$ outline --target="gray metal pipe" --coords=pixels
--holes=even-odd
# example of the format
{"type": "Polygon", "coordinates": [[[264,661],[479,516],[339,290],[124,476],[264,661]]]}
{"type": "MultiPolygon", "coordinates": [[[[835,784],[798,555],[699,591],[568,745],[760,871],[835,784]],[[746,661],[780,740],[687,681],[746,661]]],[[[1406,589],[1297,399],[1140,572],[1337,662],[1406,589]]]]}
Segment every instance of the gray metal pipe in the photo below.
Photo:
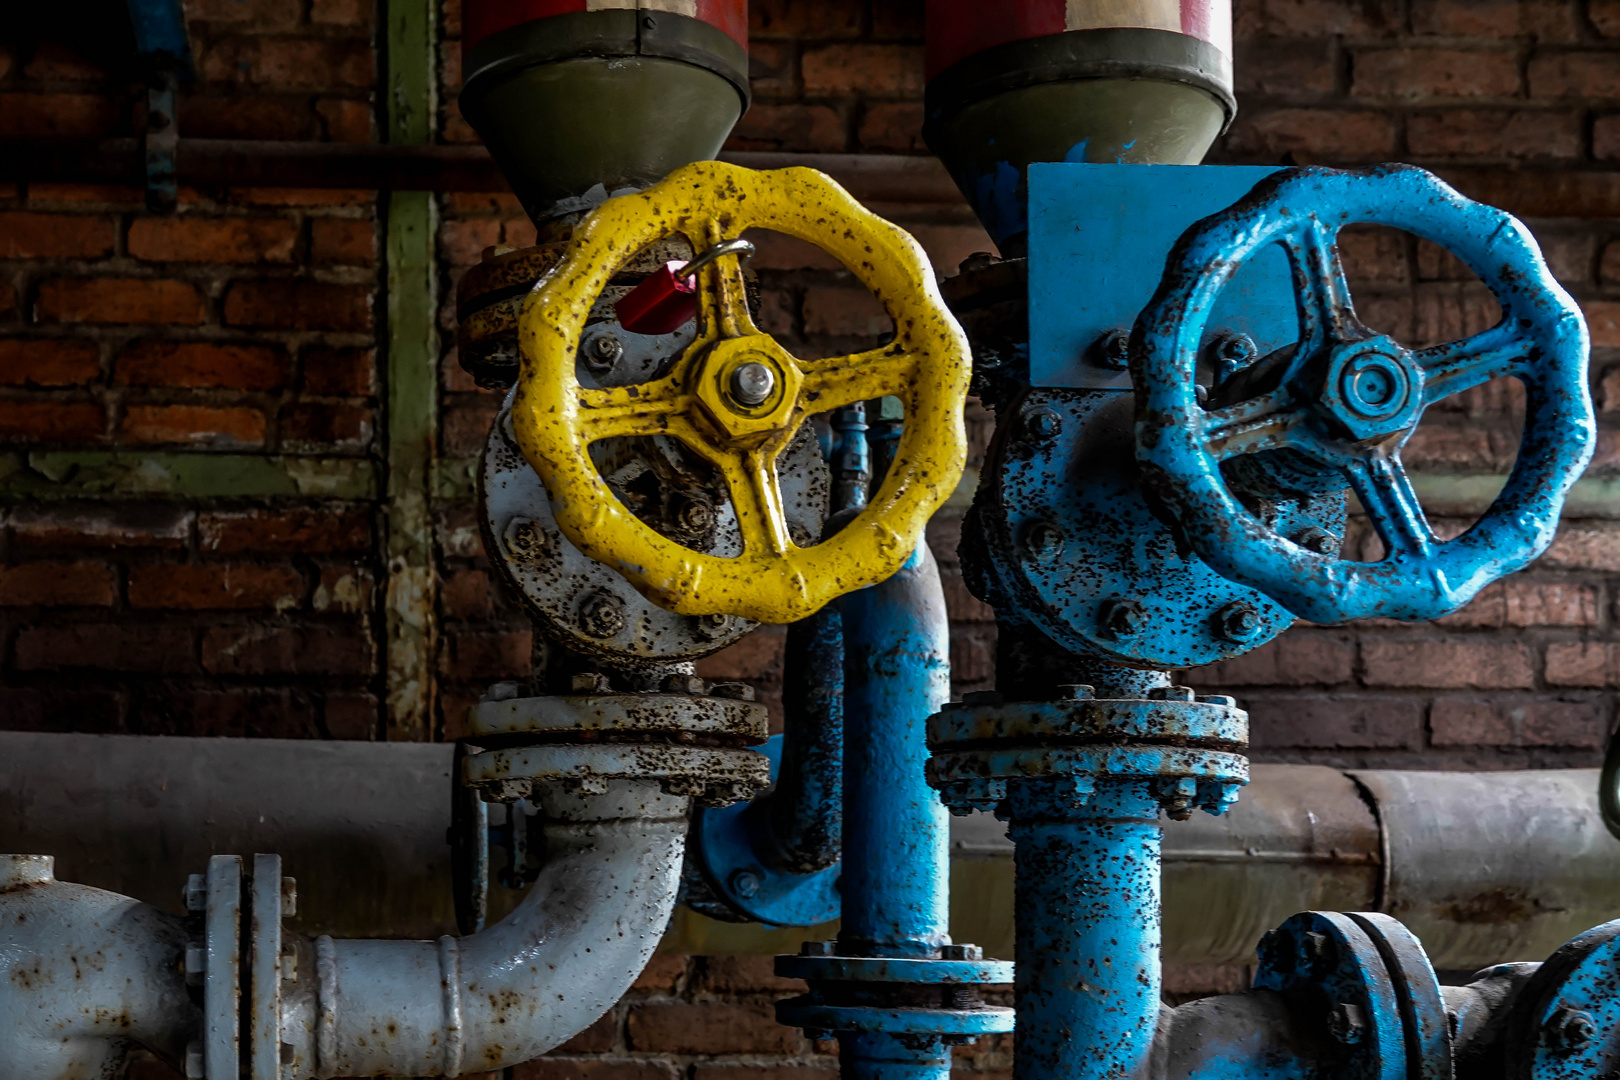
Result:
{"type": "MultiPolygon", "coordinates": [[[[1339,770],[1325,767],[1256,765],[1252,781],[1229,814],[1166,825],[1164,958],[1180,963],[1249,963],[1260,935],[1298,910],[1386,910],[1413,926],[1438,968],[1470,970],[1506,960],[1540,960],[1582,929],[1620,916],[1620,846],[1600,824],[1597,769],[1466,774],[1339,770]]],[[[307,935],[429,938],[454,931],[447,833],[451,747],[430,745],[0,733],[0,849],[55,854],[60,877],[142,899],[179,915],[179,886],[213,854],[276,851],[299,882],[301,904],[289,928],[307,935]]],[[[952,934],[1005,958],[1011,951],[1011,847],[995,819],[979,815],[952,821],[952,934]]],[[[683,911],[664,946],[717,953],[794,951],[803,933],[712,923],[683,911]]],[[[492,888],[495,913],[512,908],[516,896],[492,888]]]]}

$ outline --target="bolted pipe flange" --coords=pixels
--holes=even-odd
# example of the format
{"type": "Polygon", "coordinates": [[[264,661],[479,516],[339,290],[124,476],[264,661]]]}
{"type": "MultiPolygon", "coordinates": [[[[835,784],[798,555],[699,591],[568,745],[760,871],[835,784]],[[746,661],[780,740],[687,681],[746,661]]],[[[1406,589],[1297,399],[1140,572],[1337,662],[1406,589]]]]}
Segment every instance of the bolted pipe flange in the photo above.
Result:
{"type": "Polygon", "coordinates": [[[1539,967],[1515,997],[1504,1024],[1505,1080],[1604,1080],[1620,1073],[1620,919],[1588,930],[1560,948],[1539,967]]]}
{"type": "Polygon", "coordinates": [[[978,993],[981,986],[1010,983],[1015,966],[1009,961],[985,960],[979,947],[965,944],[941,946],[937,958],[908,958],[837,955],[837,942],[806,942],[798,955],[778,955],[775,970],[779,976],[806,980],[809,993],[776,1003],[778,1022],[812,1031],[843,1033],[867,1032],[945,1038],[947,1042],[966,1043],[981,1035],[1012,1031],[1014,1018],[1013,1009],[983,1004],[978,993]]]}

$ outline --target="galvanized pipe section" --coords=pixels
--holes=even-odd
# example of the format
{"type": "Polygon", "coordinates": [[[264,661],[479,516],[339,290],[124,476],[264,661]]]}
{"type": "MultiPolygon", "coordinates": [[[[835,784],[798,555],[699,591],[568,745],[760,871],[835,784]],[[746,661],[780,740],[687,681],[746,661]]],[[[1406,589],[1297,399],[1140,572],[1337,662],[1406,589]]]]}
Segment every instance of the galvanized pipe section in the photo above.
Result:
{"type": "Polygon", "coordinates": [[[688,798],[661,794],[653,781],[613,781],[604,795],[568,794],[555,784],[540,786],[547,854],[545,868],[518,909],[496,926],[463,939],[441,938],[438,942],[316,941],[317,969],[299,977],[315,982],[317,1076],[447,1075],[494,1070],[530,1060],[572,1037],[610,1009],[645,967],[673,910],[687,828],[688,798]]]}
{"type": "Polygon", "coordinates": [[[1160,1008],[1160,803],[1144,781],[1102,781],[1089,797],[1073,778],[1056,776],[1011,784],[1005,810],[1012,821],[1010,832],[1015,848],[1017,954],[1014,1076],[1018,1080],[1110,1080],[1141,1075],[1148,1063],[1160,1008]]]}
{"type": "MultiPolygon", "coordinates": [[[[901,570],[888,580],[842,599],[845,657],[844,845],[840,955],[933,958],[948,941],[949,830],[946,809],[925,781],[925,722],[949,697],[948,620],[936,562],[926,544],[921,544],[901,570]]],[[[938,1036],[841,1033],[841,1067],[846,1080],[944,1080],[950,1069],[949,1054],[938,1036]]]]}

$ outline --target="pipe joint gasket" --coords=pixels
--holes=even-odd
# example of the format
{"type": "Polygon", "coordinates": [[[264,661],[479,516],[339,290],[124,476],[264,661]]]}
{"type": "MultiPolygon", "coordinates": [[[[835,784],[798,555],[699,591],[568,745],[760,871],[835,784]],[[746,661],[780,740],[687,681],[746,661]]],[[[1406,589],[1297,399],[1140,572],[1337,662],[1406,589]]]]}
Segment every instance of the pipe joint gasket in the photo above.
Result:
{"type": "Polygon", "coordinates": [[[488,743],[493,738],[520,737],[527,741],[584,741],[592,739],[660,737],[740,746],[761,745],[768,736],[768,710],[761,704],[730,697],[683,694],[624,694],[525,697],[481,702],[471,710],[468,737],[488,743]]]}
{"type": "Polygon", "coordinates": [[[777,1003],[777,1017],[780,1023],[805,1029],[806,1037],[816,1038],[825,1033],[876,1033],[939,1037],[951,1044],[969,1042],[981,1035],[1012,1031],[1015,1010],[981,1003],[980,986],[1011,984],[1015,965],[1009,961],[985,960],[977,945],[943,945],[941,958],[910,958],[831,955],[836,942],[806,942],[802,954],[777,956],[775,970],[781,977],[805,979],[810,993],[777,1003]]]}
{"type": "Polygon", "coordinates": [[[529,797],[537,784],[557,782],[580,794],[604,794],[613,780],[657,780],[666,794],[692,797],[702,805],[720,806],[752,797],[769,783],[768,760],[753,750],[643,743],[554,743],[486,751],[466,757],[463,763],[462,782],[485,793],[485,797],[497,802],[529,797]]]}

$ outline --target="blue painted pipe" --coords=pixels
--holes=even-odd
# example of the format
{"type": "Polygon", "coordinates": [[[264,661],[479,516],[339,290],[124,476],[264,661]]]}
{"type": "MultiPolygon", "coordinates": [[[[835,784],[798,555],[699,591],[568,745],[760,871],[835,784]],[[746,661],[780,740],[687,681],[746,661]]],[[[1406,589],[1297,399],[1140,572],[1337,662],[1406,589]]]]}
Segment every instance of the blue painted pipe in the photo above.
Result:
{"type": "MultiPolygon", "coordinates": [[[[948,938],[948,813],[925,779],[925,721],[949,699],[948,621],[937,565],[923,542],[901,570],[887,581],[844,597],[842,604],[845,652],[844,848],[839,955],[914,958],[936,957],[948,938]]],[[[846,1080],[945,1080],[951,1057],[939,1036],[842,1033],[841,1067],[846,1080]]]]}
{"type": "Polygon", "coordinates": [[[1131,1080],[1146,1076],[1160,1010],[1160,806],[1144,780],[1099,780],[1088,797],[1089,780],[1055,776],[1013,782],[1005,808],[1015,846],[1016,1009],[1014,1080],[1131,1080]]]}
{"type": "Polygon", "coordinates": [[[772,794],[755,805],[765,815],[769,862],[773,867],[799,874],[816,872],[836,864],[841,856],[843,821],[843,618],[837,604],[829,604],[813,615],[788,627],[783,680],[784,729],[781,765],[772,794]]]}

